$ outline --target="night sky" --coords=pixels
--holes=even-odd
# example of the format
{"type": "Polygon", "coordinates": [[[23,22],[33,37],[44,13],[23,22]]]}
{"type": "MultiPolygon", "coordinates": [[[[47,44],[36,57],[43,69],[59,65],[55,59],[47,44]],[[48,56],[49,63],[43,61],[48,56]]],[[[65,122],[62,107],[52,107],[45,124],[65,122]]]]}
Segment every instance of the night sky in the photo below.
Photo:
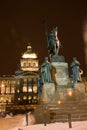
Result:
{"type": "Polygon", "coordinates": [[[31,42],[34,51],[37,53],[40,61],[40,65],[44,60],[44,57],[48,56],[47,49],[46,37],[44,33],[44,29],[41,24],[41,22],[45,19],[47,23],[48,31],[49,33],[52,27],[58,26],[59,38],[63,46],[63,47],[60,51],[60,55],[64,55],[65,56],[66,62],[68,62],[70,67],[70,62],[72,61],[72,57],[77,57],[81,64],[81,68],[85,71],[84,50],[84,43],[82,35],[82,25],[84,18],[87,14],[87,0],[76,0],[78,1],[70,0],[66,1],[52,0],[5,0],[2,2],[0,2],[0,75],[4,74],[7,75],[14,74],[15,71],[17,67],[17,64],[19,64],[22,53],[26,50],[27,43],[31,42]]]}

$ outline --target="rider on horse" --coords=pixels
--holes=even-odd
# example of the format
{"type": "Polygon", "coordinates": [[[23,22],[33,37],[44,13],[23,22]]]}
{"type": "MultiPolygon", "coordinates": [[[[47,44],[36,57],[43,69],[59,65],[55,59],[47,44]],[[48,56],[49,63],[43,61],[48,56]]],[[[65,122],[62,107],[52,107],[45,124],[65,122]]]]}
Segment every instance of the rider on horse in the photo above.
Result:
{"type": "Polygon", "coordinates": [[[50,32],[52,33],[49,33],[48,38],[48,51],[51,59],[52,55],[58,55],[59,51],[59,49],[61,46],[61,44],[57,36],[57,26],[56,28],[52,28],[54,29],[50,32]]]}

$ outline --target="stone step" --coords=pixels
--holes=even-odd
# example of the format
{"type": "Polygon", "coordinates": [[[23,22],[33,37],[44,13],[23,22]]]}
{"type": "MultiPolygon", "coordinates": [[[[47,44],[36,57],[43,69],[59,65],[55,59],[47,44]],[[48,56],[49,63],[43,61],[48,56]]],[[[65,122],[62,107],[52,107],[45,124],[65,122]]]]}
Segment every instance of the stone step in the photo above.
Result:
{"type": "MultiPolygon", "coordinates": [[[[56,114],[55,116],[50,115],[50,122],[54,122],[52,121],[57,122],[63,122],[61,121],[65,122],[68,121],[68,116],[66,115],[60,115],[56,114]]],[[[71,115],[71,120],[74,121],[83,121],[87,120],[87,114],[73,114],[75,115],[71,115]]]]}

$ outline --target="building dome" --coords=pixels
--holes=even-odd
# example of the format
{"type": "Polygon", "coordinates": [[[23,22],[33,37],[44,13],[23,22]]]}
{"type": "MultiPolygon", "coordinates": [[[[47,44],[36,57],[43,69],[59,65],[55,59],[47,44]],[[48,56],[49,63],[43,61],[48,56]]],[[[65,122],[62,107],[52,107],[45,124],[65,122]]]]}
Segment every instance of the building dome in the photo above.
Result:
{"type": "Polygon", "coordinates": [[[27,51],[23,53],[25,54],[22,55],[22,58],[28,59],[26,58],[35,59],[37,58],[37,57],[36,53],[32,52],[32,46],[30,45],[27,46],[27,51]]]}

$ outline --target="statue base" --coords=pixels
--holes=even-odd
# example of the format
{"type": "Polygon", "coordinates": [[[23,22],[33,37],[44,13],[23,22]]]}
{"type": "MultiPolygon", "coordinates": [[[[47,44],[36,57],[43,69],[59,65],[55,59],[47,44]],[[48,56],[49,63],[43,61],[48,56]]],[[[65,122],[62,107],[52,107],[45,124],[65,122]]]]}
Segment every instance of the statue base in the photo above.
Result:
{"type": "Polygon", "coordinates": [[[45,104],[56,104],[66,102],[76,101],[80,101],[86,99],[85,88],[85,84],[83,83],[76,83],[74,84],[74,88],[71,88],[64,85],[65,86],[60,86],[56,88],[56,89],[55,91],[55,87],[54,83],[45,83],[43,87],[41,99],[40,101],[45,104]]]}
{"type": "Polygon", "coordinates": [[[51,63],[52,62],[65,62],[65,60],[64,56],[62,56],[55,55],[53,56],[52,57],[51,63]]]}
{"type": "Polygon", "coordinates": [[[70,82],[68,70],[68,63],[64,62],[64,57],[62,56],[53,56],[53,60],[51,64],[52,64],[52,75],[53,83],[45,83],[43,86],[42,92],[41,99],[40,101],[45,104],[56,104],[62,102],[66,102],[77,101],[84,100],[86,96],[85,95],[85,84],[81,82],[82,83],[74,83],[74,87],[72,89],[72,83],[70,82]]]}
{"type": "Polygon", "coordinates": [[[44,103],[48,103],[52,102],[53,98],[55,94],[55,87],[54,83],[45,83],[43,86],[42,93],[40,101],[44,103]]]}
{"type": "Polygon", "coordinates": [[[64,62],[52,62],[52,66],[55,68],[55,72],[52,77],[55,77],[55,79],[57,86],[68,86],[66,85],[70,84],[69,76],[68,71],[68,64],[64,62]]]}
{"type": "Polygon", "coordinates": [[[79,101],[86,98],[85,88],[85,84],[83,82],[79,83],[80,82],[74,84],[74,86],[76,99],[77,100],[79,101]]]}
{"type": "Polygon", "coordinates": [[[74,101],[75,99],[74,89],[70,88],[57,88],[56,95],[57,95],[56,100],[57,101],[54,103],[58,103],[58,101],[65,102],[74,101]]]}

